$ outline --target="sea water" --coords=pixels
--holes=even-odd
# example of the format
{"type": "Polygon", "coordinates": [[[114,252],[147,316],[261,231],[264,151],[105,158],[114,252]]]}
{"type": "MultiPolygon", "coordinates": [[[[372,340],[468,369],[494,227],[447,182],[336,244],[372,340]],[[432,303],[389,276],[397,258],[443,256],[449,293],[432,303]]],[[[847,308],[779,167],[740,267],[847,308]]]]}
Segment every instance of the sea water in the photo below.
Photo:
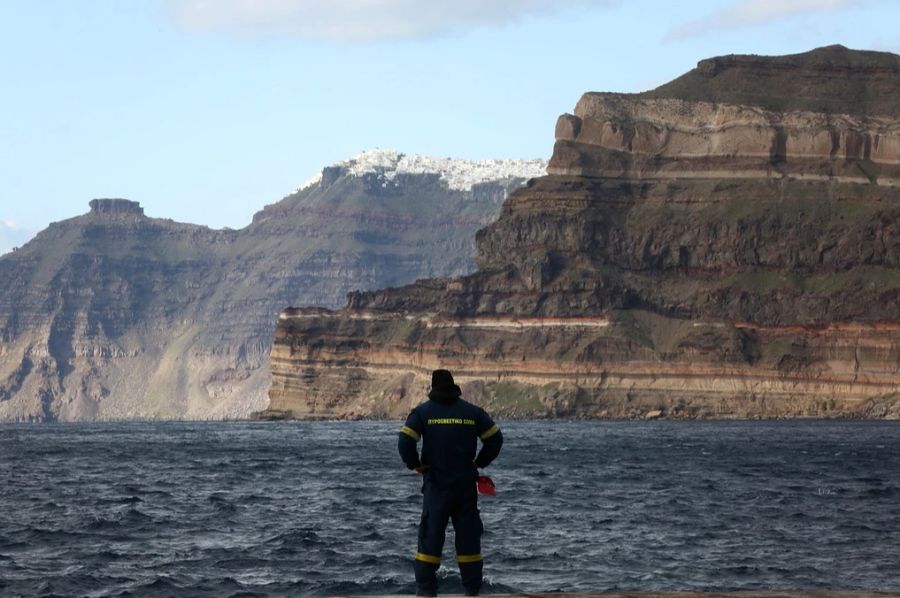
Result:
{"type": "MultiPolygon", "coordinates": [[[[312,596],[413,592],[412,565],[421,500],[420,478],[402,467],[396,449],[399,422],[301,422],[293,423],[155,423],[0,425],[0,596],[312,596]]],[[[497,483],[498,495],[480,499],[487,591],[718,590],[774,588],[900,588],[900,422],[584,422],[500,422],[506,439],[502,454],[487,471],[497,483]]],[[[460,592],[450,528],[440,575],[442,592],[460,592]]]]}

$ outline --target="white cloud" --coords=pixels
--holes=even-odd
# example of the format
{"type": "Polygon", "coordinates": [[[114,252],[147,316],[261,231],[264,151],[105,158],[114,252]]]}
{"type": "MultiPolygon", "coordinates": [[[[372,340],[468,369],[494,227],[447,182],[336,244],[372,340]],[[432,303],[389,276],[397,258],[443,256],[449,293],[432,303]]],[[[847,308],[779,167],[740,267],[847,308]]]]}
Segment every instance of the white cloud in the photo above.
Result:
{"type": "Polygon", "coordinates": [[[168,0],[176,23],[188,31],[228,31],[248,36],[272,35],[313,40],[359,43],[433,37],[475,27],[506,25],[527,17],[562,13],[569,10],[610,6],[615,0],[461,0],[168,0]]]}
{"type": "Polygon", "coordinates": [[[716,30],[740,28],[767,24],[786,18],[803,15],[831,12],[847,8],[855,4],[859,4],[859,0],[736,0],[729,6],[701,18],[678,25],[669,31],[665,38],[667,41],[678,40],[701,36],[716,30]]]}

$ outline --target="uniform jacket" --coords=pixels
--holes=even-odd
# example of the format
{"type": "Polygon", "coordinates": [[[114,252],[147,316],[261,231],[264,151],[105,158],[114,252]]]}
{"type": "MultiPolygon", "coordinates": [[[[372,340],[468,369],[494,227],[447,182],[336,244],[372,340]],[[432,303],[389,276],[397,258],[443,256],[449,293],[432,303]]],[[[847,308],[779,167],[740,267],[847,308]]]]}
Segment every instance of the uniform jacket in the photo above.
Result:
{"type": "Polygon", "coordinates": [[[398,448],[401,457],[408,468],[412,469],[427,464],[426,480],[453,482],[465,478],[474,479],[477,473],[476,468],[486,468],[499,454],[503,439],[500,429],[483,409],[460,398],[458,392],[432,390],[428,400],[412,410],[400,432],[398,448]],[[421,458],[418,453],[417,443],[420,438],[423,442],[421,458]],[[476,456],[478,438],[484,443],[476,456]]]}

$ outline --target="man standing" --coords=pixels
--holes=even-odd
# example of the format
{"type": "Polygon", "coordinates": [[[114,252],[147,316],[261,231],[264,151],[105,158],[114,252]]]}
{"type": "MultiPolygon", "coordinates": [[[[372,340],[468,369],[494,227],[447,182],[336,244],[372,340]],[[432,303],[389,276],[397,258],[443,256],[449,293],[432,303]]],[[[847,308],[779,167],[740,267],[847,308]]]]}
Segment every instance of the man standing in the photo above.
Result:
{"type": "Polygon", "coordinates": [[[409,415],[399,435],[399,452],[406,466],[423,475],[423,510],[419,527],[418,548],[414,564],[418,596],[437,596],[437,577],[448,520],[452,519],[456,536],[456,553],[462,581],[467,596],[478,596],[482,581],[482,558],[480,552],[480,539],[483,529],[477,506],[476,480],[478,476],[477,468],[487,467],[499,454],[502,443],[502,435],[498,427],[483,409],[461,399],[461,391],[448,370],[439,369],[433,372],[429,400],[416,407],[409,415]],[[421,460],[416,445],[421,437],[423,441],[421,460]],[[476,458],[478,437],[484,443],[476,458]]]}

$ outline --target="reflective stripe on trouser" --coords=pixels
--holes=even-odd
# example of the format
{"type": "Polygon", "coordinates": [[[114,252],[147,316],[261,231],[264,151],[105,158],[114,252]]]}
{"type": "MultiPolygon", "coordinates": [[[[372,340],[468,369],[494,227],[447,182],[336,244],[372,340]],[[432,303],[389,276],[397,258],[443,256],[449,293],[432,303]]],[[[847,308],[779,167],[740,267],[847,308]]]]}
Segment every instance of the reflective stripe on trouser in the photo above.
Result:
{"type": "Polygon", "coordinates": [[[480,589],[482,580],[482,566],[480,540],[483,529],[477,506],[477,494],[474,484],[466,484],[460,488],[441,489],[431,482],[426,481],[423,491],[423,511],[419,529],[418,550],[414,564],[417,585],[420,592],[429,594],[436,593],[437,589],[436,573],[439,566],[448,522],[452,520],[455,532],[457,560],[463,585],[467,592],[476,592],[480,589]]]}

